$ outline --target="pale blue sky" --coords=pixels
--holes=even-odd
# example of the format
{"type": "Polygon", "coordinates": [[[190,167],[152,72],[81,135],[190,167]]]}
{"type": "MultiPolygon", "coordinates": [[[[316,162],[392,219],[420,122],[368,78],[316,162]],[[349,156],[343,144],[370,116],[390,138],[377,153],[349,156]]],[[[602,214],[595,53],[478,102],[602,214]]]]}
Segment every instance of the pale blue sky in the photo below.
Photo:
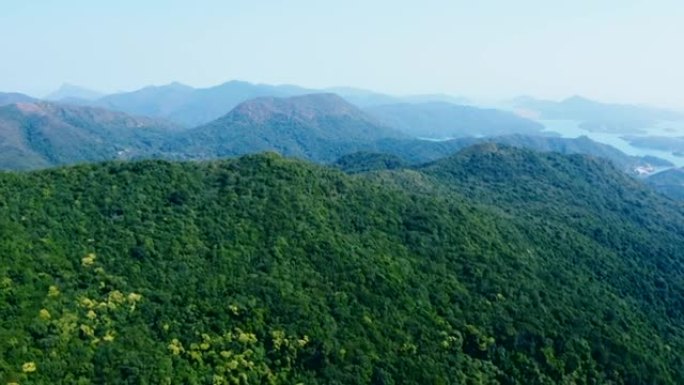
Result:
{"type": "Polygon", "coordinates": [[[684,2],[673,0],[578,0],[570,1],[532,0],[420,0],[350,0],[336,1],[314,0],[187,1],[175,0],[0,0],[0,91],[19,91],[41,96],[66,81],[104,91],[129,90],[148,85],[178,81],[195,86],[209,86],[233,79],[271,83],[289,83],[312,87],[354,86],[401,94],[439,92],[476,97],[504,98],[520,94],[557,98],[578,94],[610,101],[625,101],[684,107],[684,2]]]}

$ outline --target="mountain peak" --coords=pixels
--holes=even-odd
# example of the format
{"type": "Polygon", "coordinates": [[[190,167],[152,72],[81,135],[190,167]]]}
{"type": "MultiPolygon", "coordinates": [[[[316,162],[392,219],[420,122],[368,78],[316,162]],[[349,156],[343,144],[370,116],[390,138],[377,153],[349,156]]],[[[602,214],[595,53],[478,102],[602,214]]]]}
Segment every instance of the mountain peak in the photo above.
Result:
{"type": "Polygon", "coordinates": [[[69,99],[92,100],[98,99],[105,95],[101,93],[93,90],[69,83],[65,82],[55,91],[47,95],[44,99],[57,101],[60,100],[69,99]]]}
{"type": "Polygon", "coordinates": [[[183,83],[177,81],[173,81],[175,82],[172,82],[163,87],[179,89],[192,89],[194,88],[183,83]]]}
{"type": "Polygon", "coordinates": [[[589,99],[579,95],[573,95],[563,100],[561,103],[574,104],[584,104],[595,103],[595,102],[589,99]]]}
{"type": "Polygon", "coordinates": [[[371,143],[380,139],[404,137],[401,133],[383,125],[359,109],[335,94],[323,93],[283,98],[273,97],[260,97],[241,103],[225,116],[207,124],[187,131],[184,139],[187,144],[199,149],[205,153],[212,153],[216,156],[226,156],[265,151],[276,151],[284,155],[313,159],[326,162],[334,160],[346,153],[348,148],[357,148],[362,143],[371,143]]]}
{"type": "Polygon", "coordinates": [[[285,98],[271,97],[262,97],[249,100],[238,105],[229,115],[243,115],[254,121],[262,122],[276,115],[284,115],[305,120],[312,120],[322,116],[345,116],[345,115],[358,117],[362,116],[366,118],[362,111],[334,93],[321,93],[319,94],[310,94],[285,98]]]}
{"type": "Polygon", "coordinates": [[[132,92],[149,91],[157,92],[164,91],[177,91],[181,92],[188,91],[192,91],[195,89],[192,87],[176,81],[170,83],[161,85],[153,85],[145,87],[139,90],[132,92]]]}

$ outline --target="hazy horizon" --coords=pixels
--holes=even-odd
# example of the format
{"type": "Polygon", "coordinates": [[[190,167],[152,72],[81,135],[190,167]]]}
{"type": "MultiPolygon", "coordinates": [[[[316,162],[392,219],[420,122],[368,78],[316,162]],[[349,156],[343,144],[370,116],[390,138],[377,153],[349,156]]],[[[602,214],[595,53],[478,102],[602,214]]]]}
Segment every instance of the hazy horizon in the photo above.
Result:
{"type": "Polygon", "coordinates": [[[236,79],[255,83],[292,84],[312,88],[347,86],[400,95],[441,93],[490,100],[526,95],[559,100],[576,94],[607,102],[643,104],[684,109],[678,90],[684,88],[684,55],[676,49],[683,31],[684,4],[673,1],[606,1],[599,4],[586,0],[561,5],[537,0],[510,2],[487,0],[473,4],[463,1],[350,1],[325,4],[311,0],[246,2],[242,1],[150,1],[143,3],[126,0],[98,5],[84,0],[41,0],[30,2],[8,0],[0,17],[0,38],[5,59],[0,64],[4,76],[0,82],[0,92],[16,91],[42,97],[66,82],[106,93],[135,90],[148,85],[162,85],[176,81],[195,87],[207,87],[236,79]]]}

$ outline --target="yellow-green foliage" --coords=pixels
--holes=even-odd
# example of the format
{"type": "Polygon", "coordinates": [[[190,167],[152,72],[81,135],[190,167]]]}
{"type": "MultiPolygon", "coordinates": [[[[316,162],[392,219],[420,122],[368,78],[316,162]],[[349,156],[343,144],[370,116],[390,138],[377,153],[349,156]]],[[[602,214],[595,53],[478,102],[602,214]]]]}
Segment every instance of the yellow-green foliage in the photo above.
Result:
{"type": "Polygon", "coordinates": [[[245,384],[258,383],[279,384],[286,380],[296,358],[298,350],[305,347],[309,341],[309,336],[296,337],[287,335],[283,330],[272,331],[268,337],[268,341],[259,341],[256,335],[237,327],[232,330],[219,334],[197,333],[198,338],[193,341],[188,341],[184,344],[177,338],[172,338],[167,347],[170,354],[178,359],[183,360],[193,367],[199,373],[205,373],[211,376],[214,384],[245,384]]]}
{"type": "Polygon", "coordinates": [[[336,384],[675,385],[684,384],[684,311],[682,305],[684,258],[684,210],[595,160],[496,149],[489,151],[468,151],[455,158],[414,169],[402,179],[401,172],[349,176],[337,171],[271,155],[208,163],[134,162],[84,166],[21,174],[0,174],[0,385],[143,384],[336,384]]]}
{"type": "MultiPolygon", "coordinates": [[[[99,284],[95,287],[75,287],[71,285],[64,287],[65,293],[55,284],[49,286],[43,301],[43,307],[38,312],[36,318],[37,324],[44,332],[44,339],[58,341],[51,347],[43,351],[39,356],[26,354],[26,358],[35,358],[35,361],[27,361],[10,376],[19,377],[21,371],[25,376],[38,371],[41,361],[48,363],[63,354],[59,351],[80,342],[86,343],[92,349],[101,343],[110,343],[115,340],[117,333],[113,329],[118,325],[116,320],[129,315],[143,299],[142,295],[134,292],[124,293],[116,289],[109,289],[107,283],[103,286],[99,284]]],[[[81,259],[81,267],[85,275],[100,283],[116,281],[117,277],[106,274],[102,267],[93,268],[96,264],[96,258],[94,253],[90,253],[81,259]]],[[[91,354],[95,352],[88,350],[91,354]]]]}

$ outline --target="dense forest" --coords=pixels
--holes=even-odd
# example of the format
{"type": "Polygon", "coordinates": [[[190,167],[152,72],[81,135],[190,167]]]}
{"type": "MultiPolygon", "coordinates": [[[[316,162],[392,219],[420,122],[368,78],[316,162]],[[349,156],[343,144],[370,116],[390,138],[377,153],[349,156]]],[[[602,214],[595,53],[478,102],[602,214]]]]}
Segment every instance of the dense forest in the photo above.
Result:
{"type": "Polygon", "coordinates": [[[362,154],[347,157],[336,165],[350,173],[268,153],[221,161],[185,162],[148,161],[74,166],[27,173],[0,173],[0,384],[516,384],[684,384],[684,207],[646,188],[607,162],[579,155],[546,154],[487,144],[467,148],[453,156],[420,166],[408,166],[396,157],[362,154]]]}

